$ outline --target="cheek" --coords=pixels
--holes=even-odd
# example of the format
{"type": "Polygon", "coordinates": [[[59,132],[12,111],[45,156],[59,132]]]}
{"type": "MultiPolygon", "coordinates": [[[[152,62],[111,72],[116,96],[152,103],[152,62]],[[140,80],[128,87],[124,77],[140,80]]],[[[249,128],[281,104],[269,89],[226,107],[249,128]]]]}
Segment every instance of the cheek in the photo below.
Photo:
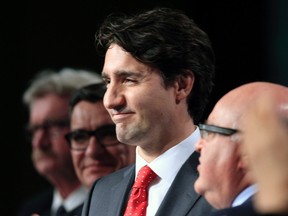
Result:
{"type": "Polygon", "coordinates": [[[81,168],[82,166],[81,164],[83,160],[84,156],[84,154],[83,153],[75,152],[71,152],[73,164],[75,169],[77,173],[81,172],[81,168]]]}
{"type": "Polygon", "coordinates": [[[219,161],[221,160],[221,156],[218,149],[212,148],[214,147],[210,148],[209,147],[207,148],[203,148],[201,152],[201,159],[200,157],[201,163],[201,172],[206,175],[212,176],[220,170],[221,170],[221,165],[220,167],[219,161]]]}
{"type": "Polygon", "coordinates": [[[211,148],[206,151],[203,152],[203,157],[201,160],[203,163],[203,174],[205,171],[205,178],[209,178],[214,184],[217,184],[225,178],[231,173],[231,170],[234,170],[233,165],[234,167],[235,153],[234,155],[232,151],[231,153],[231,148],[228,146],[220,146],[220,144],[217,148],[215,144],[215,148],[211,148]]]}

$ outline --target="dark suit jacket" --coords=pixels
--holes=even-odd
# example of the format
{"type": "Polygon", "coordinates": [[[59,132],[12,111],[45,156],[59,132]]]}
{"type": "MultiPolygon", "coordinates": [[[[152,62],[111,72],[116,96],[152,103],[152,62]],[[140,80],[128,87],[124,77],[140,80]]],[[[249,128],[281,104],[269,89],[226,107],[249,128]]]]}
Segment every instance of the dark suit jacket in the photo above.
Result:
{"type": "MultiPolygon", "coordinates": [[[[127,203],[132,185],[133,185],[135,176],[135,165],[131,165],[131,166],[121,169],[96,181],[90,191],[87,199],[84,204],[82,216],[123,216],[127,203]]],[[[206,201],[204,198],[196,193],[193,186],[195,181],[198,176],[197,167],[199,154],[195,151],[183,165],[178,173],[159,208],[155,216],[207,216],[210,212],[212,208],[206,201]]]]}
{"type": "MultiPolygon", "coordinates": [[[[280,214],[261,214],[256,212],[253,206],[252,198],[250,198],[241,205],[235,207],[218,210],[210,214],[209,216],[281,216],[280,214]]],[[[283,216],[285,215],[281,215],[283,216]]]]}
{"type": "MultiPolygon", "coordinates": [[[[53,195],[53,189],[51,188],[37,194],[33,197],[25,202],[19,209],[17,216],[31,216],[32,213],[36,213],[40,215],[41,216],[50,216],[51,212],[52,201],[53,195]]],[[[66,216],[80,216],[82,210],[83,204],[82,204],[66,214],[66,216]]]]}
{"type": "Polygon", "coordinates": [[[255,211],[253,206],[252,199],[250,198],[241,205],[234,207],[223,209],[216,211],[215,212],[210,214],[210,216],[256,216],[258,215],[255,211]]]}

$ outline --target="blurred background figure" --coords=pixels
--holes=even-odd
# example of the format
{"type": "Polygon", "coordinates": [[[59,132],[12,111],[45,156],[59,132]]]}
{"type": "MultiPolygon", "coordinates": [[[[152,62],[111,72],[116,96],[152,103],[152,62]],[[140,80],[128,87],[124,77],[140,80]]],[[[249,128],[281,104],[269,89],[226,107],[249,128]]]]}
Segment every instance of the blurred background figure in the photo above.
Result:
{"type": "Polygon", "coordinates": [[[259,213],[266,214],[271,214],[288,215],[288,142],[288,87],[284,96],[282,97],[286,97],[286,102],[279,107],[273,106],[276,104],[274,96],[269,94],[265,94],[254,102],[245,114],[243,118],[243,154],[247,155],[249,167],[258,185],[259,190],[254,199],[254,206],[259,213]]]}
{"type": "Polygon", "coordinates": [[[69,131],[69,101],[72,94],[75,90],[87,84],[101,82],[102,80],[100,76],[94,72],[69,68],[64,68],[60,71],[44,70],[38,73],[31,82],[31,84],[25,92],[23,96],[23,101],[29,110],[29,123],[27,129],[30,137],[32,148],[31,158],[36,171],[42,176],[51,184],[51,188],[41,192],[25,202],[20,208],[18,212],[18,216],[29,216],[34,213],[44,216],[54,216],[60,207],[64,208],[68,215],[76,215],[81,213],[81,205],[86,195],[86,191],[83,187],[78,179],[73,166],[70,150],[64,135],[69,131]]]}
{"type": "Polygon", "coordinates": [[[70,101],[70,125],[71,131],[66,136],[70,147],[75,170],[81,182],[88,190],[97,179],[135,162],[135,146],[126,145],[119,142],[116,136],[115,125],[103,104],[103,99],[106,89],[106,85],[99,83],[101,84],[92,84],[79,89],[75,92],[70,101]]]}
{"type": "MultiPolygon", "coordinates": [[[[196,145],[196,149],[201,155],[199,159],[200,165],[198,166],[199,176],[194,185],[195,191],[204,196],[209,203],[214,207],[221,210],[215,212],[213,215],[245,215],[256,214],[254,209],[252,200],[258,189],[258,185],[248,164],[247,157],[241,149],[243,142],[242,136],[246,130],[241,119],[249,107],[254,103],[257,98],[263,95],[269,94],[273,95],[275,102],[273,105],[278,107],[287,106],[288,98],[288,89],[284,86],[272,83],[264,82],[254,82],[245,84],[230,91],[226,94],[216,103],[205,124],[199,124],[202,138],[196,145]]],[[[266,175],[271,175],[271,173],[266,172],[266,175]]],[[[252,145],[255,143],[248,142],[252,145]]],[[[262,143],[257,144],[262,146],[262,143]]],[[[258,136],[262,136],[260,133],[258,136]]]]}

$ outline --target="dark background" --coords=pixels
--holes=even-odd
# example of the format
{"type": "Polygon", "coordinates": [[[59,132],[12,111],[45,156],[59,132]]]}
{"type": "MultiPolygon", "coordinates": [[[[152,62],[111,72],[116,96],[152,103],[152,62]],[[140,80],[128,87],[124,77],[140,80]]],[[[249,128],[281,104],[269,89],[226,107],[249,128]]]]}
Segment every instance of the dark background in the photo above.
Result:
{"type": "Polygon", "coordinates": [[[28,118],[27,111],[23,105],[21,99],[24,90],[28,87],[29,81],[37,71],[47,68],[58,69],[66,67],[82,68],[101,72],[102,60],[97,56],[94,44],[94,34],[99,24],[110,12],[119,11],[131,13],[140,9],[151,8],[155,6],[166,6],[184,10],[204,30],[209,34],[215,51],[216,59],[216,85],[203,119],[207,116],[216,101],[226,92],[244,83],[255,81],[272,81],[288,86],[288,17],[287,13],[288,1],[282,0],[187,0],[156,0],[152,1],[112,0],[88,2],[82,1],[71,2],[49,1],[24,1],[25,3],[10,2],[7,7],[1,7],[1,39],[0,43],[2,72],[1,77],[1,110],[2,114],[1,123],[1,193],[3,202],[1,206],[1,215],[14,215],[20,203],[33,193],[46,186],[47,182],[36,174],[30,160],[30,144],[25,141],[23,130],[28,118]]]}

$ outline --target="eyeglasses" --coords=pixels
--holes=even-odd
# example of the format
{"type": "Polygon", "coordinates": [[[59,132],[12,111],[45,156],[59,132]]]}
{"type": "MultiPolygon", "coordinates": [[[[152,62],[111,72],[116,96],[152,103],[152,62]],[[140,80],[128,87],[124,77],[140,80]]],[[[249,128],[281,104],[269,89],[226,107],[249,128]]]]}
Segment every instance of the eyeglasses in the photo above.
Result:
{"type": "Polygon", "coordinates": [[[66,134],[65,137],[68,142],[69,146],[72,150],[81,151],[85,151],[87,148],[89,144],[89,140],[91,136],[92,136],[96,137],[97,141],[100,145],[104,147],[113,146],[120,144],[117,138],[115,130],[115,125],[106,125],[92,131],[84,130],[81,129],[79,130],[72,131],[66,134]]]}
{"type": "Polygon", "coordinates": [[[26,132],[27,138],[31,141],[37,131],[42,130],[51,138],[53,138],[57,137],[60,133],[59,129],[69,127],[69,120],[65,119],[63,120],[46,120],[44,123],[36,125],[30,125],[26,128],[26,132]]]}
{"type": "Polygon", "coordinates": [[[201,137],[205,139],[207,139],[211,133],[224,135],[225,136],[230,136],[240,131],[236,129],[234,129],[223,127],[218,126],[214,125],[203,124],[199,124],[199,128],[201,133],[201,137]]]}

